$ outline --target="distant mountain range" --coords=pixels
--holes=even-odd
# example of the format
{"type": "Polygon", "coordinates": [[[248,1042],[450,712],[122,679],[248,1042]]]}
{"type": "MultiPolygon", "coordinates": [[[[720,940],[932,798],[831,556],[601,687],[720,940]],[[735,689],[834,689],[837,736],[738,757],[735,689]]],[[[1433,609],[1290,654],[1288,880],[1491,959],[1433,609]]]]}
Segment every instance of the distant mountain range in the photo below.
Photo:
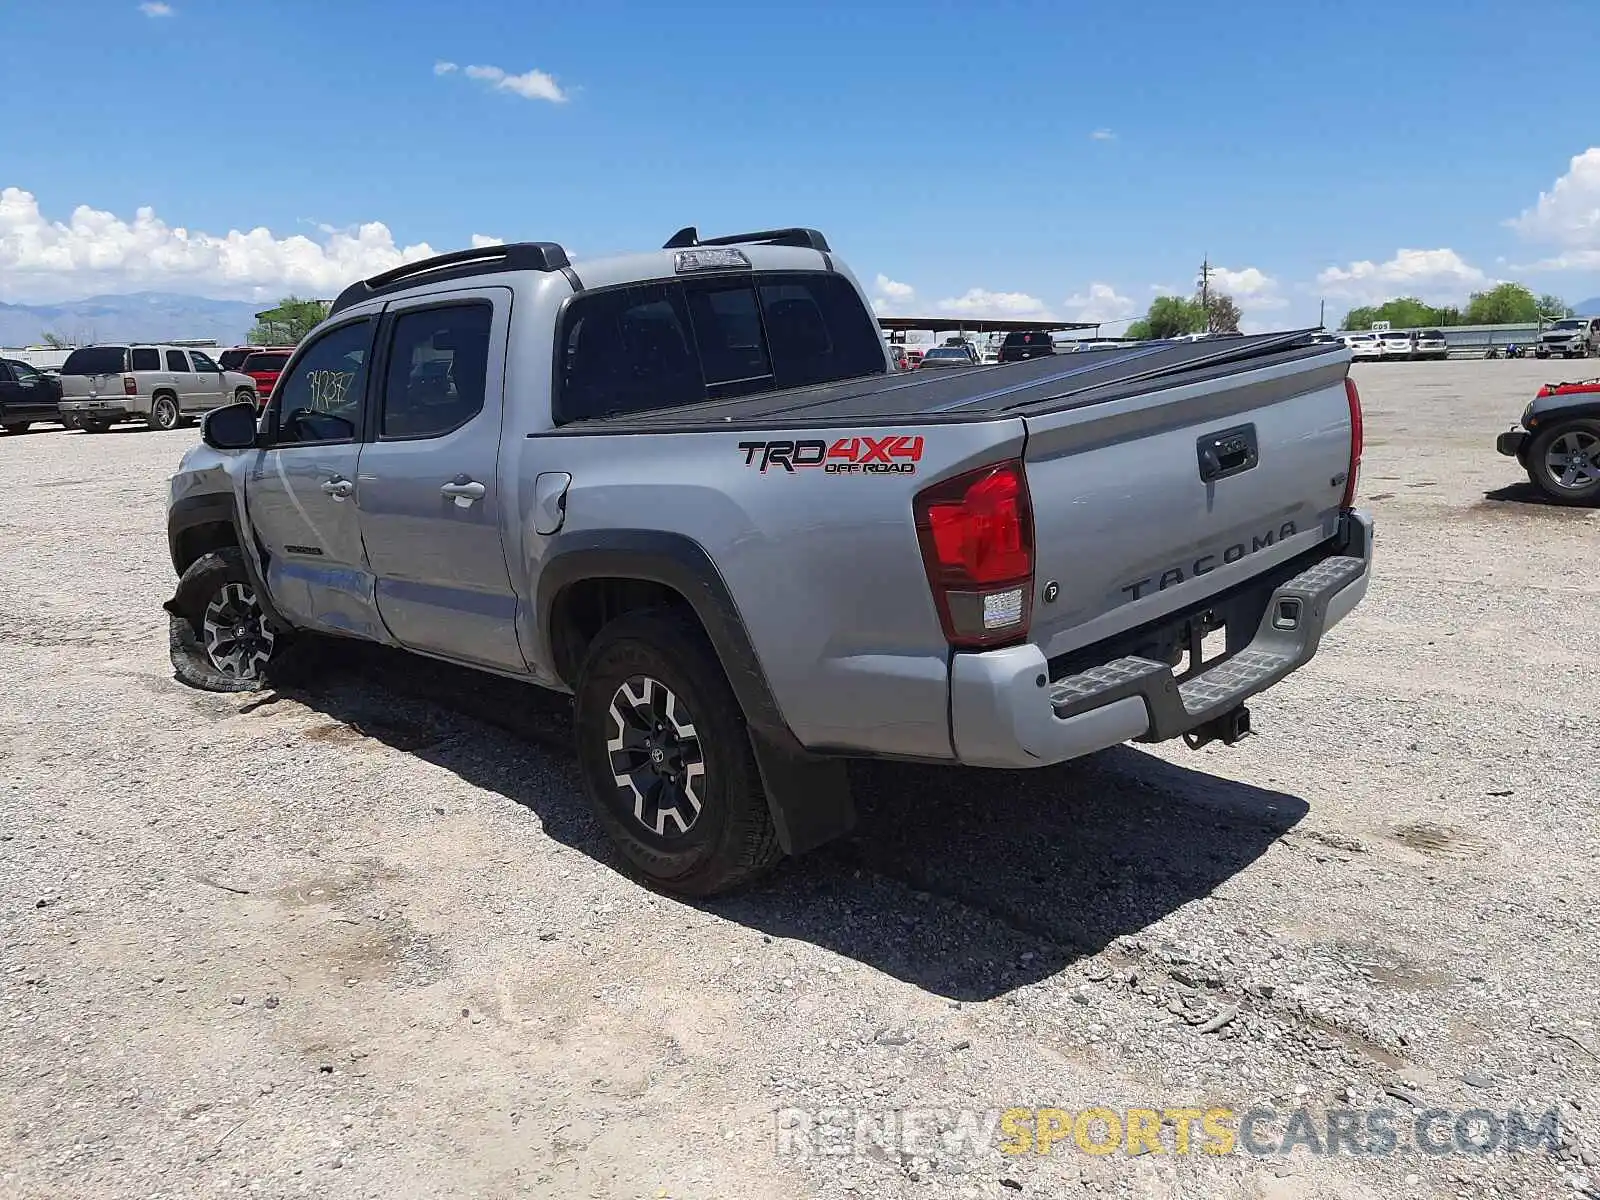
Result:
{"type": "Polygon", "coordinates": [[[1574,311],[1580,315],[1600,315],[1600,297],[1595,297],[1580,302],[1574,305],[1574,311]]]}
{"type": "Polygon", "coordinates": [[[271,306],[270,302],[217,300],[191,295],[156,292],[143,292],[118,295],[98,295],[79,300],[37,305],[0,303],[0,346],[18,347],[41,344],[47,331],[76,344],[99,341],[160,341],[178,339],[214,339],[221,345],[241,344],[254,324],[254,314],[271,306]]]}

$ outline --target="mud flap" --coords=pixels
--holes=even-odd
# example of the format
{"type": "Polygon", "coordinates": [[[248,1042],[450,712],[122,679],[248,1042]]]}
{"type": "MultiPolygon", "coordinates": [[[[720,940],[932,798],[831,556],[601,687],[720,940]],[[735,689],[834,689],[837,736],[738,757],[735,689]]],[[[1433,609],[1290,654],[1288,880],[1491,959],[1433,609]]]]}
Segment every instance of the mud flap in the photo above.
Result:
{"type": "Polygon", "coordinates": [[[850,832],[857,820],[845,762],[841,759],[811,755],[801,751],[784,749],[752,727],[749,731],[753,750],[780,846],[787,855],[796,857],[850,832]]]}

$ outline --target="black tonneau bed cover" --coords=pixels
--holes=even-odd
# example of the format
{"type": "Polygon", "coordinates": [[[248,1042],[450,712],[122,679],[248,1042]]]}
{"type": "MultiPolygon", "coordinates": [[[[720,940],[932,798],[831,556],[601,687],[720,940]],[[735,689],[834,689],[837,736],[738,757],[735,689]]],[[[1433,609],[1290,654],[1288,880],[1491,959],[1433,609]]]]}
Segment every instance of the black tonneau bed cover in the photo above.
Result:
{"type": "MultiPolygon", "coordinates": [[[[857,378],[834,383],[573,422],[560,427],[555,433],[702,431],[737,426],[769,428],[828,425],[841,422],[958,421],[992,419],[998,416],[1033,416],[1256,368],[1350,352],[1341,343],[1313,343],[1310,329],[1288,332],[1188,342],[1153,342],[1042,357],[1020,362],[960,369],[899,372],[857,378]]],[[[1329,366],[1343,371],[1343,362],[1329,366]]]]}

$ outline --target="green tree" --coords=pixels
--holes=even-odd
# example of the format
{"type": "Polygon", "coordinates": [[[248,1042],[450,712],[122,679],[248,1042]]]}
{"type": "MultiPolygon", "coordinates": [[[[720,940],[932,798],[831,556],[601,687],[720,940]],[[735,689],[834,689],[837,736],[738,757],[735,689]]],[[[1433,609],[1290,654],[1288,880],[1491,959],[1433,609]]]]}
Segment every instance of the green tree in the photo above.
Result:
{"type": "Polygon", "coordinates": [[[1223,293],[1215,292],[1209,294],[1206,301],[1207,328],[1210,332],[1223,333],[1231,333],[1238,332],[1242,314],[1236,302],[1229,296],[1223,293]]]}
{"type": "Polygon", "coordinates": [[[47,330],[42,333],[41,338],[45,346],[57,350],[70,349],[67,340],[53,331],[47,330]]]}
{"type": "Polygon", "coordinates": [[[1461,312],[1452,306],[1435,308],[1414,297],[1399,297],[1375,306],[1364,306],[1350,310],[1340,327],[1347,330],[1366,331],[1374,322],[1387,320],[1395,328],[1400,329],[1448,326],[1461,323],[1461,312]]]}
{"type": "Polygon", "coordinates": [[[1557,320],[1575,315],[1575,310],[1561,298],[1552,294],[1544,294],[1539,297],[1536,303],[1538,313],[1541,318],[1547,320],[1557,320]]]}
{"type": "Polygon", "coordinates": [[[1534,323],[1540,318],[1539,301],[1526,286],[1512,282],[1503,282],[1488,290],[1471,294],[1466,312],[1466,323],[1471,324],[1495,324],[1534,323]]]}
{"type": "Polygon", "coordinates": [[[1205,331],[1207,327],[1207,314],[1198,299],[1168,295],[1157,297],[1152,303],[1144,318],[1130,326],[1127,336],[1141,340],[1170,338],[1205,331]]]}
{"type": "Polygon", "coordinates": [[[246,337],[250,345],[295,345],[327,316],[327,306],[324,302],[312,299],[304,299],[291,295],[281,300],[277,307],[257,315],[257,322],[246,337]]]}

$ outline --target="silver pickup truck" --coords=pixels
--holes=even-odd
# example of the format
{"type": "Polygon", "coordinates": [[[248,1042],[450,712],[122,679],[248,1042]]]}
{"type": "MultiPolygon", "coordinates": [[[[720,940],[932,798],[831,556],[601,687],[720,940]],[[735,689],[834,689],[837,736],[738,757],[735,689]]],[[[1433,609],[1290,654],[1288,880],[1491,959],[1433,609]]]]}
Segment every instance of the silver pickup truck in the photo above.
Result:
{"type": "Polygon", "coordinates": [[[844,761],[864,756],[1004,768],[1050,765],[1130,740],[1236,741],[1250,730],[1245,701],[1301,666],[1367,591],[1372,521],[1353,507],[1363,431],[1348,349],[1298,333],[1128,347],[947,372],[895,373],[861,288],[818,231],[794,228],[708,239],[687,228],[654,252],[573,263],[556,243],[521,243],[442,255],[351,285],[292,357],[261,419],[248,404],[214,410],[171,483],[168,526],[177,590],[169,604],[175,673],[197,687],[256,688],[283,654],[324,634],[377,642],[575,694],[577,754],[588,800],[634,870],[658,888],[693,896],[723,891],[847,830],[855,818],[844,761]]]}

